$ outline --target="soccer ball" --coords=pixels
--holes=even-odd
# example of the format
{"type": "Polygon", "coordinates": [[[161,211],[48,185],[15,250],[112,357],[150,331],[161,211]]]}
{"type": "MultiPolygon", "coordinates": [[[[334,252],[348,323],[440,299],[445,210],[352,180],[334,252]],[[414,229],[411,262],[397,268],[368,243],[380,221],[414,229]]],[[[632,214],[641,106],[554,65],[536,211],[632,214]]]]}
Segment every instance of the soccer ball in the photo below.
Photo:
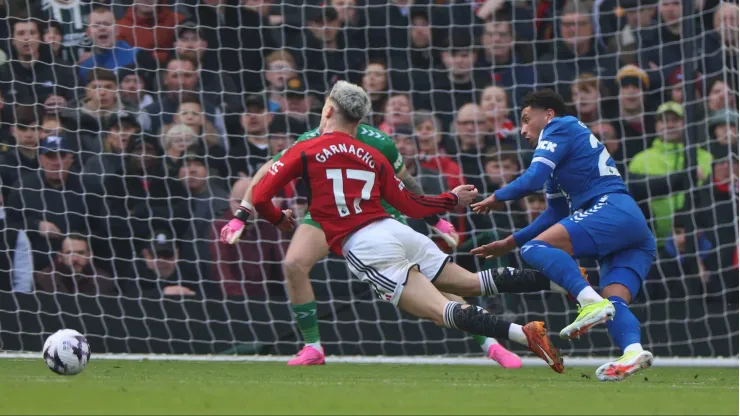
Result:
{"type": "Polygon", "coordinates": [[[90,347],[88,342],[84,336],[77,331],[69,329],[62,329],[48,337],[43,348],[43,357],[50,370],[61,375],[74,375],[78,374],[84,370],[90,358],[90,347]]]}

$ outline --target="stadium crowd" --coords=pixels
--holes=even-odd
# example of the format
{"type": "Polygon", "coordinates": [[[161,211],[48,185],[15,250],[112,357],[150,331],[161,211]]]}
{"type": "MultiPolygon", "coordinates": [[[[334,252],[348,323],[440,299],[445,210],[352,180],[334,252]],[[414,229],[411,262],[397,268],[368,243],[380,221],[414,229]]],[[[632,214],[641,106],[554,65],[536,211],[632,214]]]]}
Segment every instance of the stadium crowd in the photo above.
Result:
{"type": "MultiPolygon", "coordinates": [[[[328,4],[265,0],[136,0],[109,4],[102,0],[6,0],[0,4],[0,170],[1,189],[0,290],[59,292],[158,298],[163,296],[246,297],[284,296],[281,260],[290,237],[257,220],[234,247],[218,241],[218,231],[231,217],[259,166],[317,125],[324,96],[338,79],[361,84],[371,96],[374,108],[367,121],[394,139],[407,167],[428,194],[436,194],[462,183],[474,184],[485,196],[517,177],[527,168],[532,150],[518,135],[519,102],[529,90],[555,88],[572,106],[572,110],[608,149],[658,237],[659,257],[647,285],[647,297],[660,298],[721,293],[737,300],[738,96],[738,4],[716,0],[697,0],[693,16],[682,16],[682,0],[381,0],[333,0],[328,4]],[[682,23],[688,19],[696,32],[688,39],[682,37],[682,23]],[[687,60],[697,69],[692,75],[682,73],[687,60]]],[[[483,265],[466,253],[473,247],[503,238],[532,221],[547,206],[543,193],[506,205],[486,217],[463,211],[450,215],[463,240],[455,251],[458,262],[471,269],[483,265]]],[[[301,215],[306,209],[306,188],[298,181],[281,192],[279,203],[301,215]]],[[[346,267],[335,261],[317,273],[337,280],[348,279],[346,267]]],[[[515,253],[498,264],[520,266],[521,261],[515,253]]],[[[411,223],[419,232],[429,233],[424,221],[411,223]]]]}

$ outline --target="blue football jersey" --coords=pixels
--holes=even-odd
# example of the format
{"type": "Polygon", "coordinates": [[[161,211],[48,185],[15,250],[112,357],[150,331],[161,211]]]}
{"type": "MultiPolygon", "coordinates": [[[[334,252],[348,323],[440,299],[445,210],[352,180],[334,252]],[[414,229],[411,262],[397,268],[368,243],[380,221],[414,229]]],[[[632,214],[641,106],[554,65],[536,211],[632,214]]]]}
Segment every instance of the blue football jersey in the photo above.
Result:
{"type": "Polygon", "coordinates": [[[553,174],[546,184],[546,191],[549,195],[560,191],[568,198],[572,212],[584,207],[586,203],[597,197],[610,193],[628,193],[626,186],[617,169],[615,163],[606,149],[583,123],[571,116],[554,118],[541,132],[531,163],[544,163],[553,169],[553,174]]]}

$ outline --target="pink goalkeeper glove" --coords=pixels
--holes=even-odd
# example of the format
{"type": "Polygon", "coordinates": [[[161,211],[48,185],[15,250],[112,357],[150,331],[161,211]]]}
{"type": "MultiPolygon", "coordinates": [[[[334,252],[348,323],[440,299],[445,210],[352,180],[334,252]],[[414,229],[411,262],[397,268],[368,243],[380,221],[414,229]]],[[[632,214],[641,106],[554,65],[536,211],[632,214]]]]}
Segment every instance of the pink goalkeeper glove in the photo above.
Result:
{"type": "Polygon", "coordinates": [[[447,245],[451,248],[456,248],[459,244],[459,236],[454,226],[449,222],[441,218],[432,228],[433,232],[444,240],[447,245]]]}
{"type": "Polygon", "coordinates": [[[246,222],[252,214],[253,208],[251,204],[243,200],[242,203],[234,214],[235,218],[231,219],[221,230],[220,235],[221,241],[230,244],[234,244],[238,241],[246,226],[246,222]]]}
{"type": "Polygon", "coordinates": [[[246,225],[241,219],[233,218],[222,228],[220,233],[221,241],[230,244],[235,244],[239,239],[246,225]]]}

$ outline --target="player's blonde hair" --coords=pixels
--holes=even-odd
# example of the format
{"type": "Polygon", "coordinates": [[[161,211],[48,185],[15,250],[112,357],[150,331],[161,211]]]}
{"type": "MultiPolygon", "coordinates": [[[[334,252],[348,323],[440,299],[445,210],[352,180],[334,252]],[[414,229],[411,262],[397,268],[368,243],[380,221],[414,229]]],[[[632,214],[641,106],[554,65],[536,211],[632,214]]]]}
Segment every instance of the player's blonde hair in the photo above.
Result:
{"type": "Polygon", "coordinates": [[[371,111],[371,101],[368,95],[360,86],[344,81],[338,81],[331,90],[329,97],[338,107],[338,109],[344,119],[350,122],[359,122],[371,111]]]}

